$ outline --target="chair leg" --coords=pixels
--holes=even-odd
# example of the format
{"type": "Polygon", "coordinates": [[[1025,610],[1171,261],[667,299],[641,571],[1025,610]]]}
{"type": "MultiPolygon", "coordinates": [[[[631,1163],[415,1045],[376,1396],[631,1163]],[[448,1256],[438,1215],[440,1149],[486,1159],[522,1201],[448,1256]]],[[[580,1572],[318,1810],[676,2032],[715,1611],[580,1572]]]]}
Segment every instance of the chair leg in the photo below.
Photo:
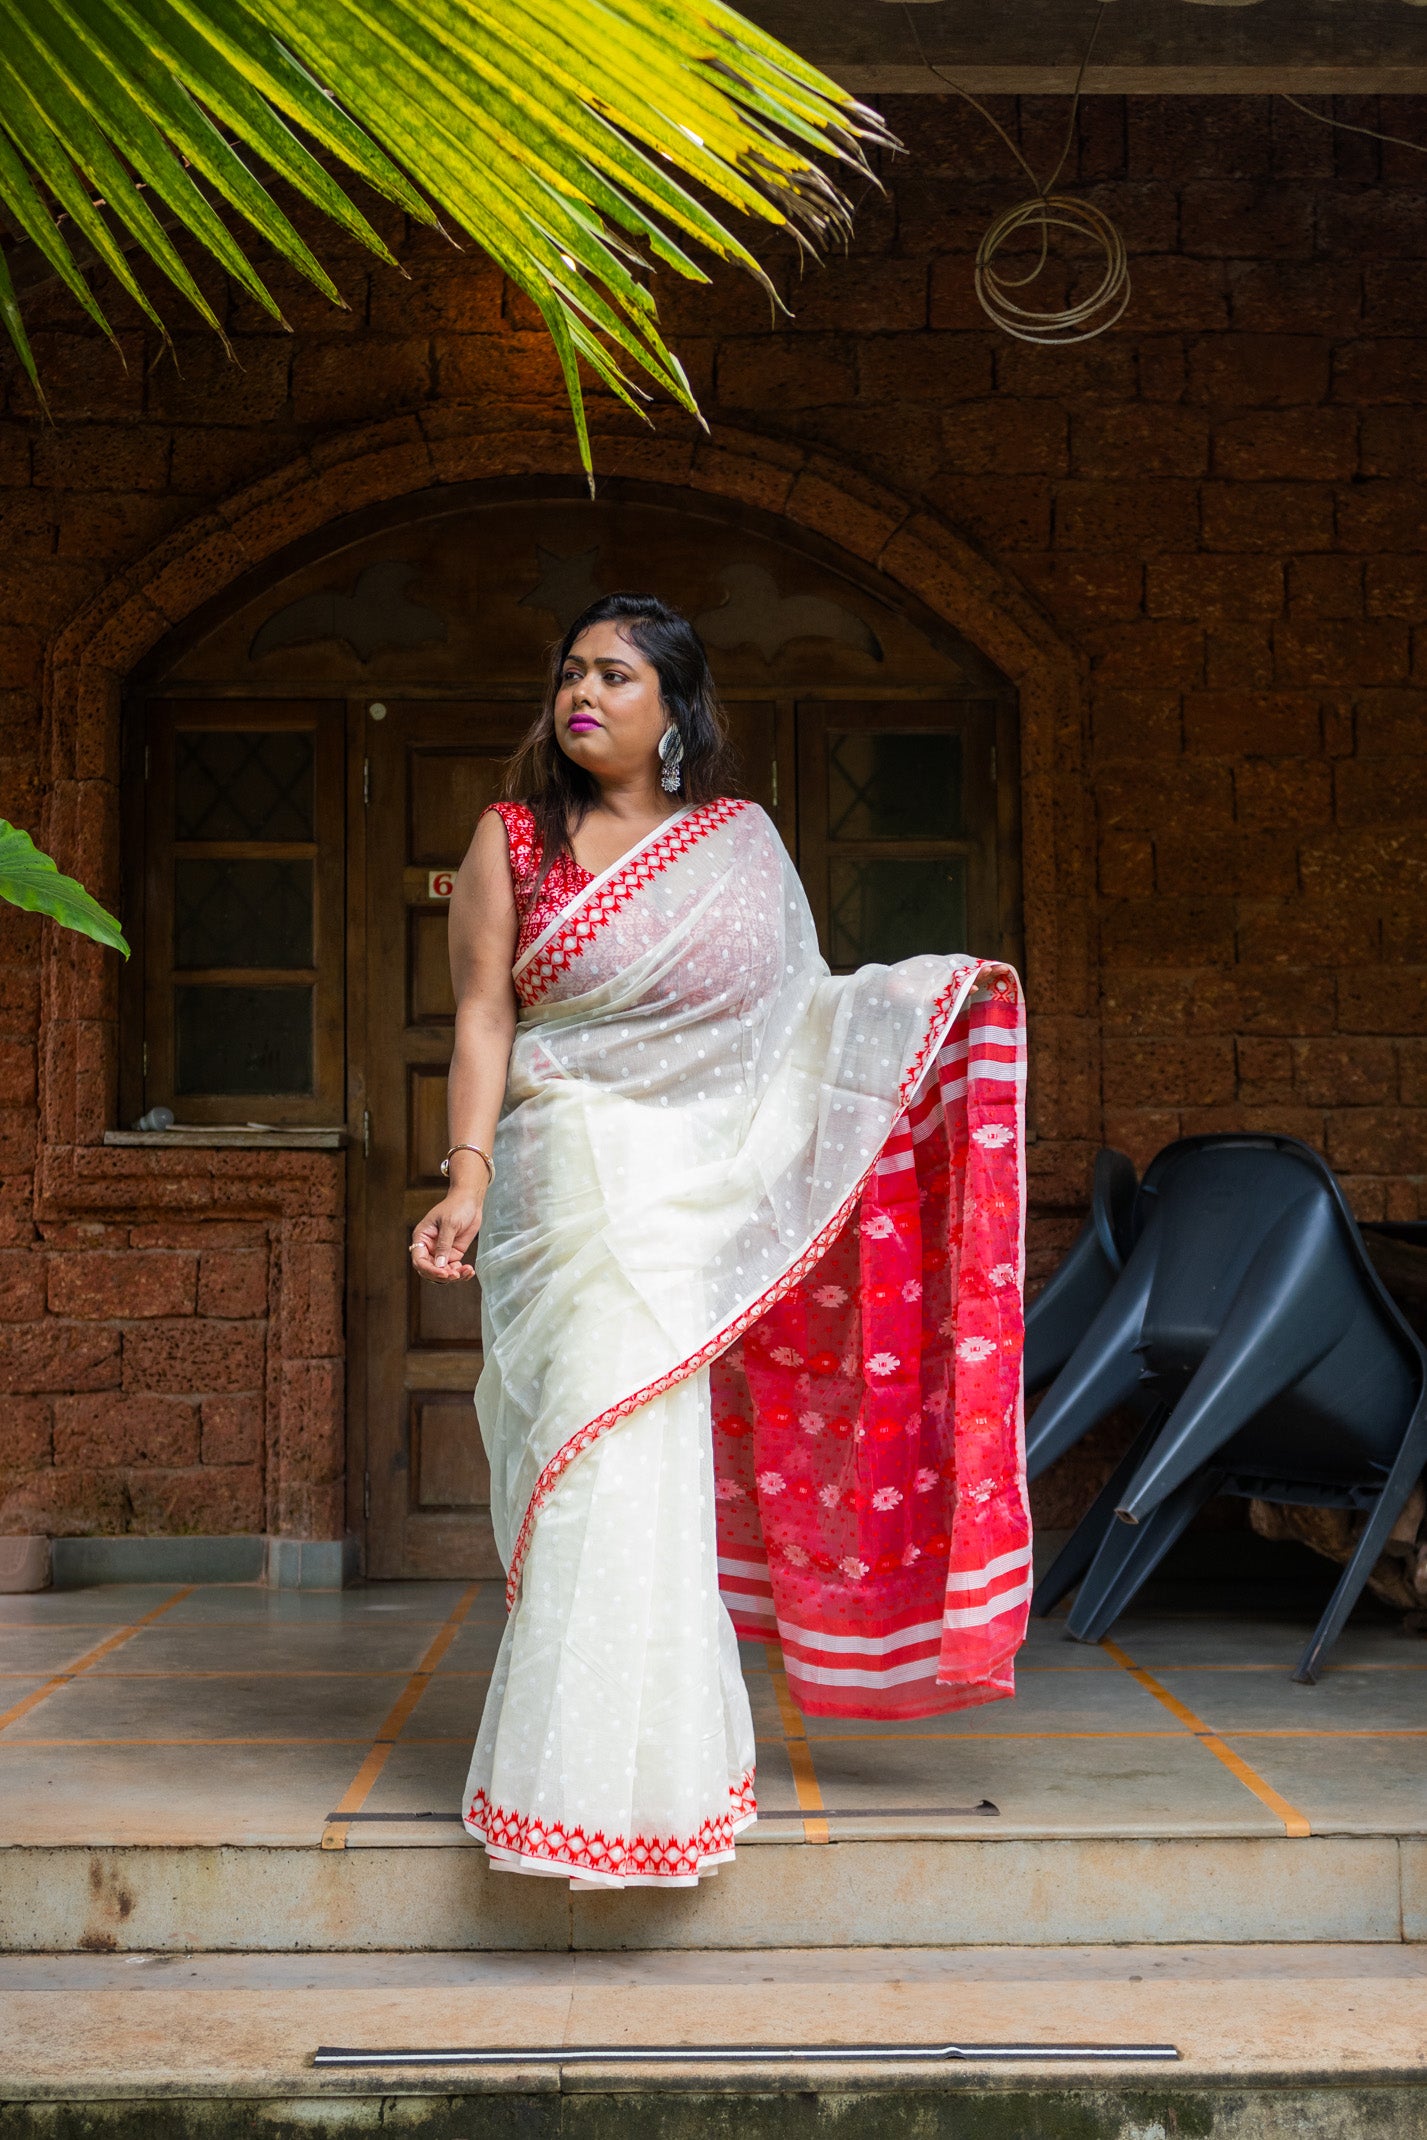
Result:
{"type": "Polygon", "coordinates": [[[1066,1593],[1077,1585],[1091,1565],[1110,1524],[1121,1493],[1149,1451],[1168,1413],[1168,1406],[1157,1404],[1111,1475],[1035,1589],[1030,1608],[1032,1616],[1046,1617],[1066,1593]]]}
{"type": "Polygon", "coordinates": [[[1033,1480],[1116,1405],[1132,1400],[1141,1387],[1142,1361],[1136,1350],[1155,1277],[1161,1228],[1159,1212],[1155,1212],[1126,1264],[1026,1427],[1026,1477],[1033,1480]]]}
{"type": "Polygon", "coordinates": [[[1026,1310],[1024,1334],[1024,1375],[1027,1394],[1048,1386],[1070,1358],[1085,1331],[1109,1295],[1119,1271],[1108,1261],[1095,1226],[1087,1222],[1050,1280],[1026,1310]]]}
{"type": "Polygon", "coordinates": [[[1144,1521],[1136,1525],[1112,1524],[1081,1587],[1066,1627],[1075,1640],[1097,1643],[1125,1610],[1198,1511],[1218,1489],[1224,1475],[1216,1469],[1197,1473],[1173,1491],[1144,1521]]]}
{"type": "Polygon", "coordinates": [[[1265,1236],[1242,1279],[1218,1329],[1141,1474],[1130,1485],[1119,1511],[1135,1522],[1145,1519],[1158,1503],[1216,1458],[1218,1451],[1266,1405],[1294,1384],[1337,1343],[1352,1319],[1354,1296],[1347,1274],[1336,1209],[1316,1188],[1283,1212],[1265,1236]]]}
{"type": "Polygon", "coordinates": [[[1413,1487],[1427,1465],[1427,1393],[1423,1393],[1400,1450],[1327,1607],[1291,1678],[1304,1685],[1316,1685],[1327,1653],[1341,1631],[1364,1586],[1413,1487]]]}

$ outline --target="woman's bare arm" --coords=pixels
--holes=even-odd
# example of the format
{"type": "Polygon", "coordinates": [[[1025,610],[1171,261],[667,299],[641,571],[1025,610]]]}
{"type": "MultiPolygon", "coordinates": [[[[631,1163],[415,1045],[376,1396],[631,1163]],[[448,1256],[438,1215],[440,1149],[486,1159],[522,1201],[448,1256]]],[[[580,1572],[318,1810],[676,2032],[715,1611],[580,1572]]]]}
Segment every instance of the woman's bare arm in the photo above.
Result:
{"type": "MultiPolygon", "coordinates": [[[[511,976],[518,931],[506,833],[501,817],[491,811],[482,817],[456,879],[449,912],[448,941],[456,1009],[454,1045],[448,1084],[448,1137],[451,1144],[475,1144],[490,1153],[505,1089],[518,1008],[511,976]]],[[[478,1230],[488,1178],[483,1160],[473,1151],[453,1151],[450,1162],[450,1189],[414,1230],[411,1254],[419,1275],[440,1282],[469,1280],[475,1271],[463,1260],[478,1230]]]]}

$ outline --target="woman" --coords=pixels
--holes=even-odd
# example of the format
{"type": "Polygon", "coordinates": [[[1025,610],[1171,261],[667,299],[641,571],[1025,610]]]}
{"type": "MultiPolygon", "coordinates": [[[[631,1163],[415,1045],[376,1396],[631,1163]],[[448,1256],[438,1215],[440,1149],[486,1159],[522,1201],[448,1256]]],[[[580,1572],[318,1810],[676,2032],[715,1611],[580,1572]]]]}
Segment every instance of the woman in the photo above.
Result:
{"type": "Polygon", "coordinates": [[[472,1762],[464,1818],[498,1867],[568,1877],[572,1886],[689,1885],[732,1855],[734,1834],[753,1819],[753,1734],[735,1635],[781,1641],[790,1685],[805,1711],[835,1715],[920,1716],[1009,1694],[1030,1584],[1019,1403],[1023,1048],[1019,988],[1009,968],[941,955],[830,977],[796,873],[764,812],[733,797],[728,746],[701,640],[685,619],[651,596],[612,595],[577,618],[559,647],[545,706],[511,768],[512,795],[481,818],[450,902],[450,946],[458,1009],[450,1082],[449,1192],[414,1232],[414,1267],[434,1283],[482,1282],[485,1363],[476,1394],[510,1609],[472,1762]]]}

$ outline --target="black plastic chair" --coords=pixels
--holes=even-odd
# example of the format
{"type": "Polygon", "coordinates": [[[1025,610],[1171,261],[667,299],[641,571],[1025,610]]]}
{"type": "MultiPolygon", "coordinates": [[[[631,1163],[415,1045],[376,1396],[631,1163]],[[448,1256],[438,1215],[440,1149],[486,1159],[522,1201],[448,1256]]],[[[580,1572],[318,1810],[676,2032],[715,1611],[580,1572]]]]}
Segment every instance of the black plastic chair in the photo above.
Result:
{"type": "Polygon", "coordinates": [[[1052,1381],[1068,1360],[1112,1288],[1133,1245],[1133,1220],[1138,1182],[1133,1162],[1123,1153],[1106,1147],[1097,1154],[1093,1175],[1090,1216],[1056,1271],[1026,1311],[1024,1371],[1026,1392],[1037,1391],[1052,1381]]]}
{"type": "Polygon", "coordinates": [[[1358,1543],[1293,1677],[1312,1684],[1427,1459],[1427,1352],[1379,1281],[1335,1176],[1312,1149],[1286,1136],[1222,1135],[1182,1139],[1157,1155],[1139,1188],[1133,1222],[1138,1237],[1120,1275],[1039,1407],[1028,1429],[1028,1473],[1041,1472],[1116,1404],[1136,1399],[1152,1408],[1137,1440],[1035,1593],[1032,1609],[1043,1614],[1075,1583],[1080,1584],[1068,1631],[1082,1641],[1100,1640],[1210,1496],[1225,1492],[1277,1503],[1359,1509],[1366,1518],[1358,1543]]]}

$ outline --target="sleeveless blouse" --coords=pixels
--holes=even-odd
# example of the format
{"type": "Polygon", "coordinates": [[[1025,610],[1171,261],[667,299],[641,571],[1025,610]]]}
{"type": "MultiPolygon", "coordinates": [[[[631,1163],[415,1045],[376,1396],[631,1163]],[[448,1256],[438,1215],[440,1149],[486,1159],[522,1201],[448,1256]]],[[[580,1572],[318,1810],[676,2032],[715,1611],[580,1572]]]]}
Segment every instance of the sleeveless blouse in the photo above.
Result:
{"type": "Polygon", "coordinates": [[[594,879],[566,850],[556,858],[536,892],[544,846],[532,811],[521,802],[500,802],[490,806],[500,816],[507,833],[513,890],[520,924],[516,950],[518,959],[545,931],[567,904],[594,879]]]}

